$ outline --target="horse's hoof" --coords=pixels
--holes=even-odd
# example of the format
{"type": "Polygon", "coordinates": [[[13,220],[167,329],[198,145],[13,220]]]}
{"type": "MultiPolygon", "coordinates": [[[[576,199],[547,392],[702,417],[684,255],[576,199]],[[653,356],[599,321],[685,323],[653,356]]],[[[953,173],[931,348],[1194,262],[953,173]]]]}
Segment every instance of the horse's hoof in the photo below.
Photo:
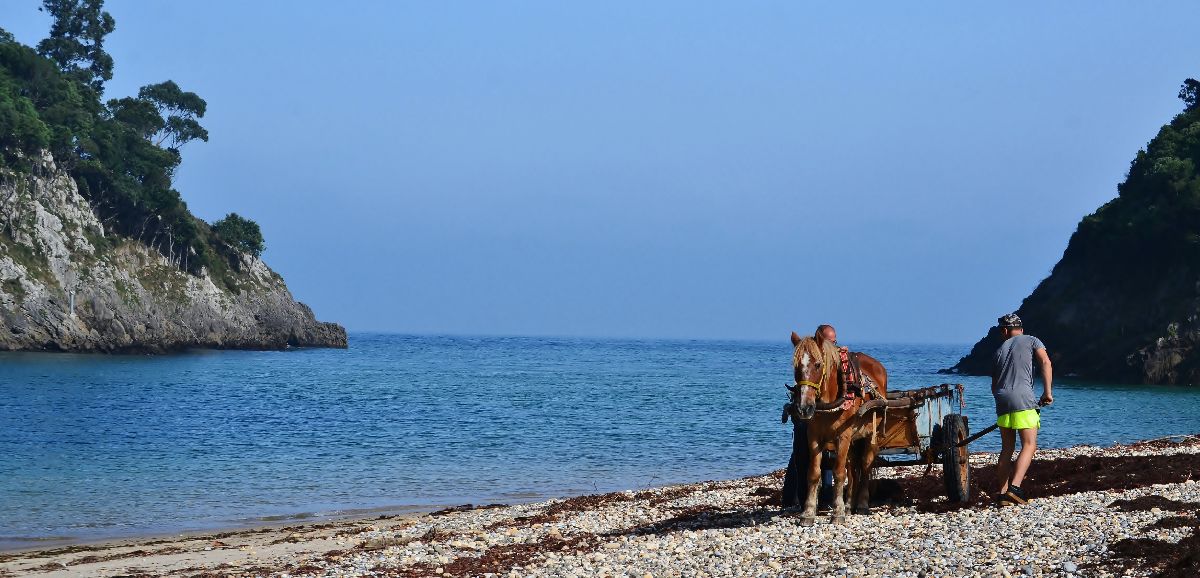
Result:
{"type": "Polygon", "coordinates": [[[815,524],[815,517],[807,516],[801,516],[799,523],[802,526],[811,526],[815,524]]]}
{"type": "Polygon", "coordinates": [[[844,515],[834,516],[832,519],[832,524],[837,525],[845,525],[847,521],[844,515]]]}
{"type": "Polygon", "coordinates": [[[868,507],[856,507],[853,511],[854,514],[859,515],[870,515],[872,510],[868,507]]]}

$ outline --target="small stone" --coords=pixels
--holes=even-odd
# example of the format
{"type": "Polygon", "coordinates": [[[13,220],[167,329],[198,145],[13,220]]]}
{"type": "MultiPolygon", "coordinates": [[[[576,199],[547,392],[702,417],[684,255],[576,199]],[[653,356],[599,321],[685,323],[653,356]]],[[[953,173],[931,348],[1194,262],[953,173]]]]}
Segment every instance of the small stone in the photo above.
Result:
{"type": "Polygon", "coordinates": [[[1062,567],[1063,570],[1068,573],[1074,573],[1078,570],[1078,566],[1074,562],[1070,561],[1065,561],[1067,562],[1063,562],[1062,567]]]}
{"type": "Polygon", "coordinates": [[[1026,565],[1022,567],[1022,572],[1027,575],[1031,575],[1030,576],[1034,575],[1034,569],[1032,565],[1026,565]]]}

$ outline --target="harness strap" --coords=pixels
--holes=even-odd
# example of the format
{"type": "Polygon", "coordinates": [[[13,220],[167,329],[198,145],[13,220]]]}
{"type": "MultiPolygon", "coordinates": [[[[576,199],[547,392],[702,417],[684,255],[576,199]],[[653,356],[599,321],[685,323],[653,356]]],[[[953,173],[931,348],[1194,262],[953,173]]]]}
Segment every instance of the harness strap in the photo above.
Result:
{"type": "Polygon", "coordinates": [[[795,384],[797,387],[802,386],[806,386],[811,387],[816,390],[819,395],[822,389],[822,384],[805,380],[801,380],[803,381],[799,381],[795,384]]]}

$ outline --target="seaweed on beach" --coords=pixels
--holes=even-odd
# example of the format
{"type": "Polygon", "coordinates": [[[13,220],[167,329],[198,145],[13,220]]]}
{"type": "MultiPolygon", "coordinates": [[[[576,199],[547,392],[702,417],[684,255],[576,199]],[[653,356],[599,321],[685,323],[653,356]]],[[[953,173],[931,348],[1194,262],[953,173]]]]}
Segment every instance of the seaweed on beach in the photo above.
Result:
{"type": "Polygon", "coordinates": [[[488,574],[504,575],[517,568],[529,565],[541,559],[548,553],[562,554],[573,553],[584,553],[596,550],[601,544],[600,537],[593,534],[582,534],[569,537],[548,536],[535,542],[508,544],[493,547],[486,550],[478,557],[461,557],[441,565],[420,564],[405,568],[395,568],[382,566],[371,569],[375,576],[385,576],[389,578],[445,577],[464,577],[488,574]]]}
{"type": "Polygon", "coordinates": [[[579,496],[565,499],[551,504],[539,512],[529,516],[519,516],[484,526],[484,530],[554,522],[569,514],[597,509],[615,503],[645,501],[649,507],[657,507],[667,503],[696,493],[738,487],[736,482],[707,481],[701,483],[643,490],[636,492],[616,492],[579,496]]]}
{"type": "MultiPolygon", "coordinates": [[[[1200,454],[1179,453],[1167,455],[1117,456],[1080,456],[1052,459],[1035,459],[1022,486],[1032,498],[1066,495],[1090,491],[1121,491],[1159,484],[1178,483],[1200,478],[1200,454]]],[[[975,490],[975,498],[971,503],[955,504],[941,500],[944,490],[939,476],[928,476],[897,479],[907,497],[915,501],[920,512],[941,512],[967,507],[984,507],[990,505],[990,495],[998,486],[995,465],[971,467],[972,486],[975,490]]]]}
{"type": "Polygon", "coordinates": [[[1193,531],[1177,543],[1149,538],[1126,538],[1113,543],[1109,548],[1109,556],[1104,563],[1122,570],[1143,566],[1155,569],[1155,578],[1188,578],[1200,575],[1200,520],[1196,516],[1200,503],[1179,501],[1152,494],[1133,499],[1113,501],[1108,506],[1126,512],[1158,510],[1177,512],[1191,512],[1190,516],[1185,515],[1167,516],[1141,530],[1164,529],[1190,527],[1193,531]]]}
{"type": "Polygon", "coordinates": [[[640,536],[645,535],[661,535],[686,530],[702,530],[738,528],[766,523],[776,516],[777,512],[755,508],[749,509],[728,510],[712,506],[703,505],[685,508],[669,518],[605,534],[605,537],[640,536]]]}
{"type": "Polygon", "coordinates": [[[1130,443],[1127,447],[1140,450],[1145,450],[1150,449],[1154,450],[1171,448],[1185,446],[1193,446],[1200,445],[1200,435],[1178,434],[1130,443]]]}
{"type": "Polygon", "coordinates": [[[46,572],[66,569],[67,565],[61,562],[51,562],[29,568],[30,571],[37,572],[46,572]]]}
{"type": "Polygon", "coordinates": [[[161,578],[160,574],[152,573],[140,568],[135,568],[131,567],[126,569],[124,573],[116,575],[112,578],[161,578]]]}
{"type": "Polygon", "coordinates": [[[529,516],[520,516],[503,520],[487,525],[482,529],[489,530],[507,527],[514,527],[552,522],[560,519],[565,515],[577,512],[592,510],[611,503],[634,501],[635,495],[622,492],[612,492],[614,493],[587,495],[574,497],[565,499],[551,504],[539,512],[529,516]]]}
{"type": "MultiPolygon", "coordinates": [[[[1106,568],[1124,570],[1139,567],[1147,567],[1155,569],[1154,578],[1190,578],[1200,575],[1200,526],[1192,519],[1193,532],[1176,543],[1148,538],[1129,538],[1118,541],[1109,547],[1109,556],[1103,564],[1106,568]]],[[[1084,565],[1087,567],[1100,565],[1084,565]]]]}
{"type": "MultiPolygon", "coordinates": [[[[508,507],[508,504],[499,503],[475,505],[475,504],[468,503],[463,505],[454,506],[435,511],[428,514],[429,516],[434,517],[444,516],[449,514],[470,511],[492,509],[496,509],[508,507]]],[[[384,517],[380,517],[382,520],[384,517]]]]}
{"type": "MultiPolygon", "coordinates": [[[[191,568],[180,571],[178,573],[195,572],[199,572],[194,574],[183,574],[188,578],[229,578],[232,576],[273,576],[281,573],[281,569],[261,565],[253,566],[237,566],[229,564],[221,564],[211,569],[191,568]]],[[[322,567],[321,571],[325,571],[322,567]]]]}
{"type": "Polygon", "coordinates": [[[773,487],[763,486],[757,486],[749,495],[762,498],[757,503],[758,506],[767,507],[773,506],[778,507],[782,505],[782,486],[773,487]]]}
{"type": "Polygon", "coordinates": [[[1200,507],[1200,503],[1190,502],[1183,502],[1155,494],[1151,494],[1132,499],[1123,499],[1112,502],[1107,506],[1124,512],[1147,511],[1157,508],[1164,511],[1194,511],[1200,507]]]}

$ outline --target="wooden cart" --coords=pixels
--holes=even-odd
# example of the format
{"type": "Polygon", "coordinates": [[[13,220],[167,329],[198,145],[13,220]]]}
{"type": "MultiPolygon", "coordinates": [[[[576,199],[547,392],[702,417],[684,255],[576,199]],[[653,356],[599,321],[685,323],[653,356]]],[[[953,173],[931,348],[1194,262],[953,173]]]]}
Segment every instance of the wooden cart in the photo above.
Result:
{"type": "MultiPolygon", "coordinates": [[[[944,384],[913,390],[897,390],[887,394],[886,408],[875,410],[887,412],[879,445],[880,451],[874,467],[942,464],[946,494],[951,502],[966,502],[970,500],[970,474],[968,440],[970,436],[967,416],[963,415],[962,384],[944,384]]],[[[877,402],[867,402],[866,407],[877,402]]]]}
{"type": "MultiPolygon", "coordinates": [[[[946,494],[951,502],[966,502],[970,500],[969,427],[967,417],[961,412],[964,408],[962,384],[944,384],[913,390],[888,391],[887,400],[874,400],[866,402],[858,411],[865,416],[872,411],[880,412],[879,418],[881,426],[878,442],[880,450],[874,467],[942,464],[946,494]]],[[[788,506],[789,492],[801,491],[807,484],[799,464],[807,463],[808,454],[807,435],[803,424],[797,424],[792,460],[785,475],[784,502],[788,506]]],[[[831,489],[822,487],[822,495],[831,496],[831,489]]],[[[830,475],[822,475],[823,480],[829,480],[830,475]]]]}

